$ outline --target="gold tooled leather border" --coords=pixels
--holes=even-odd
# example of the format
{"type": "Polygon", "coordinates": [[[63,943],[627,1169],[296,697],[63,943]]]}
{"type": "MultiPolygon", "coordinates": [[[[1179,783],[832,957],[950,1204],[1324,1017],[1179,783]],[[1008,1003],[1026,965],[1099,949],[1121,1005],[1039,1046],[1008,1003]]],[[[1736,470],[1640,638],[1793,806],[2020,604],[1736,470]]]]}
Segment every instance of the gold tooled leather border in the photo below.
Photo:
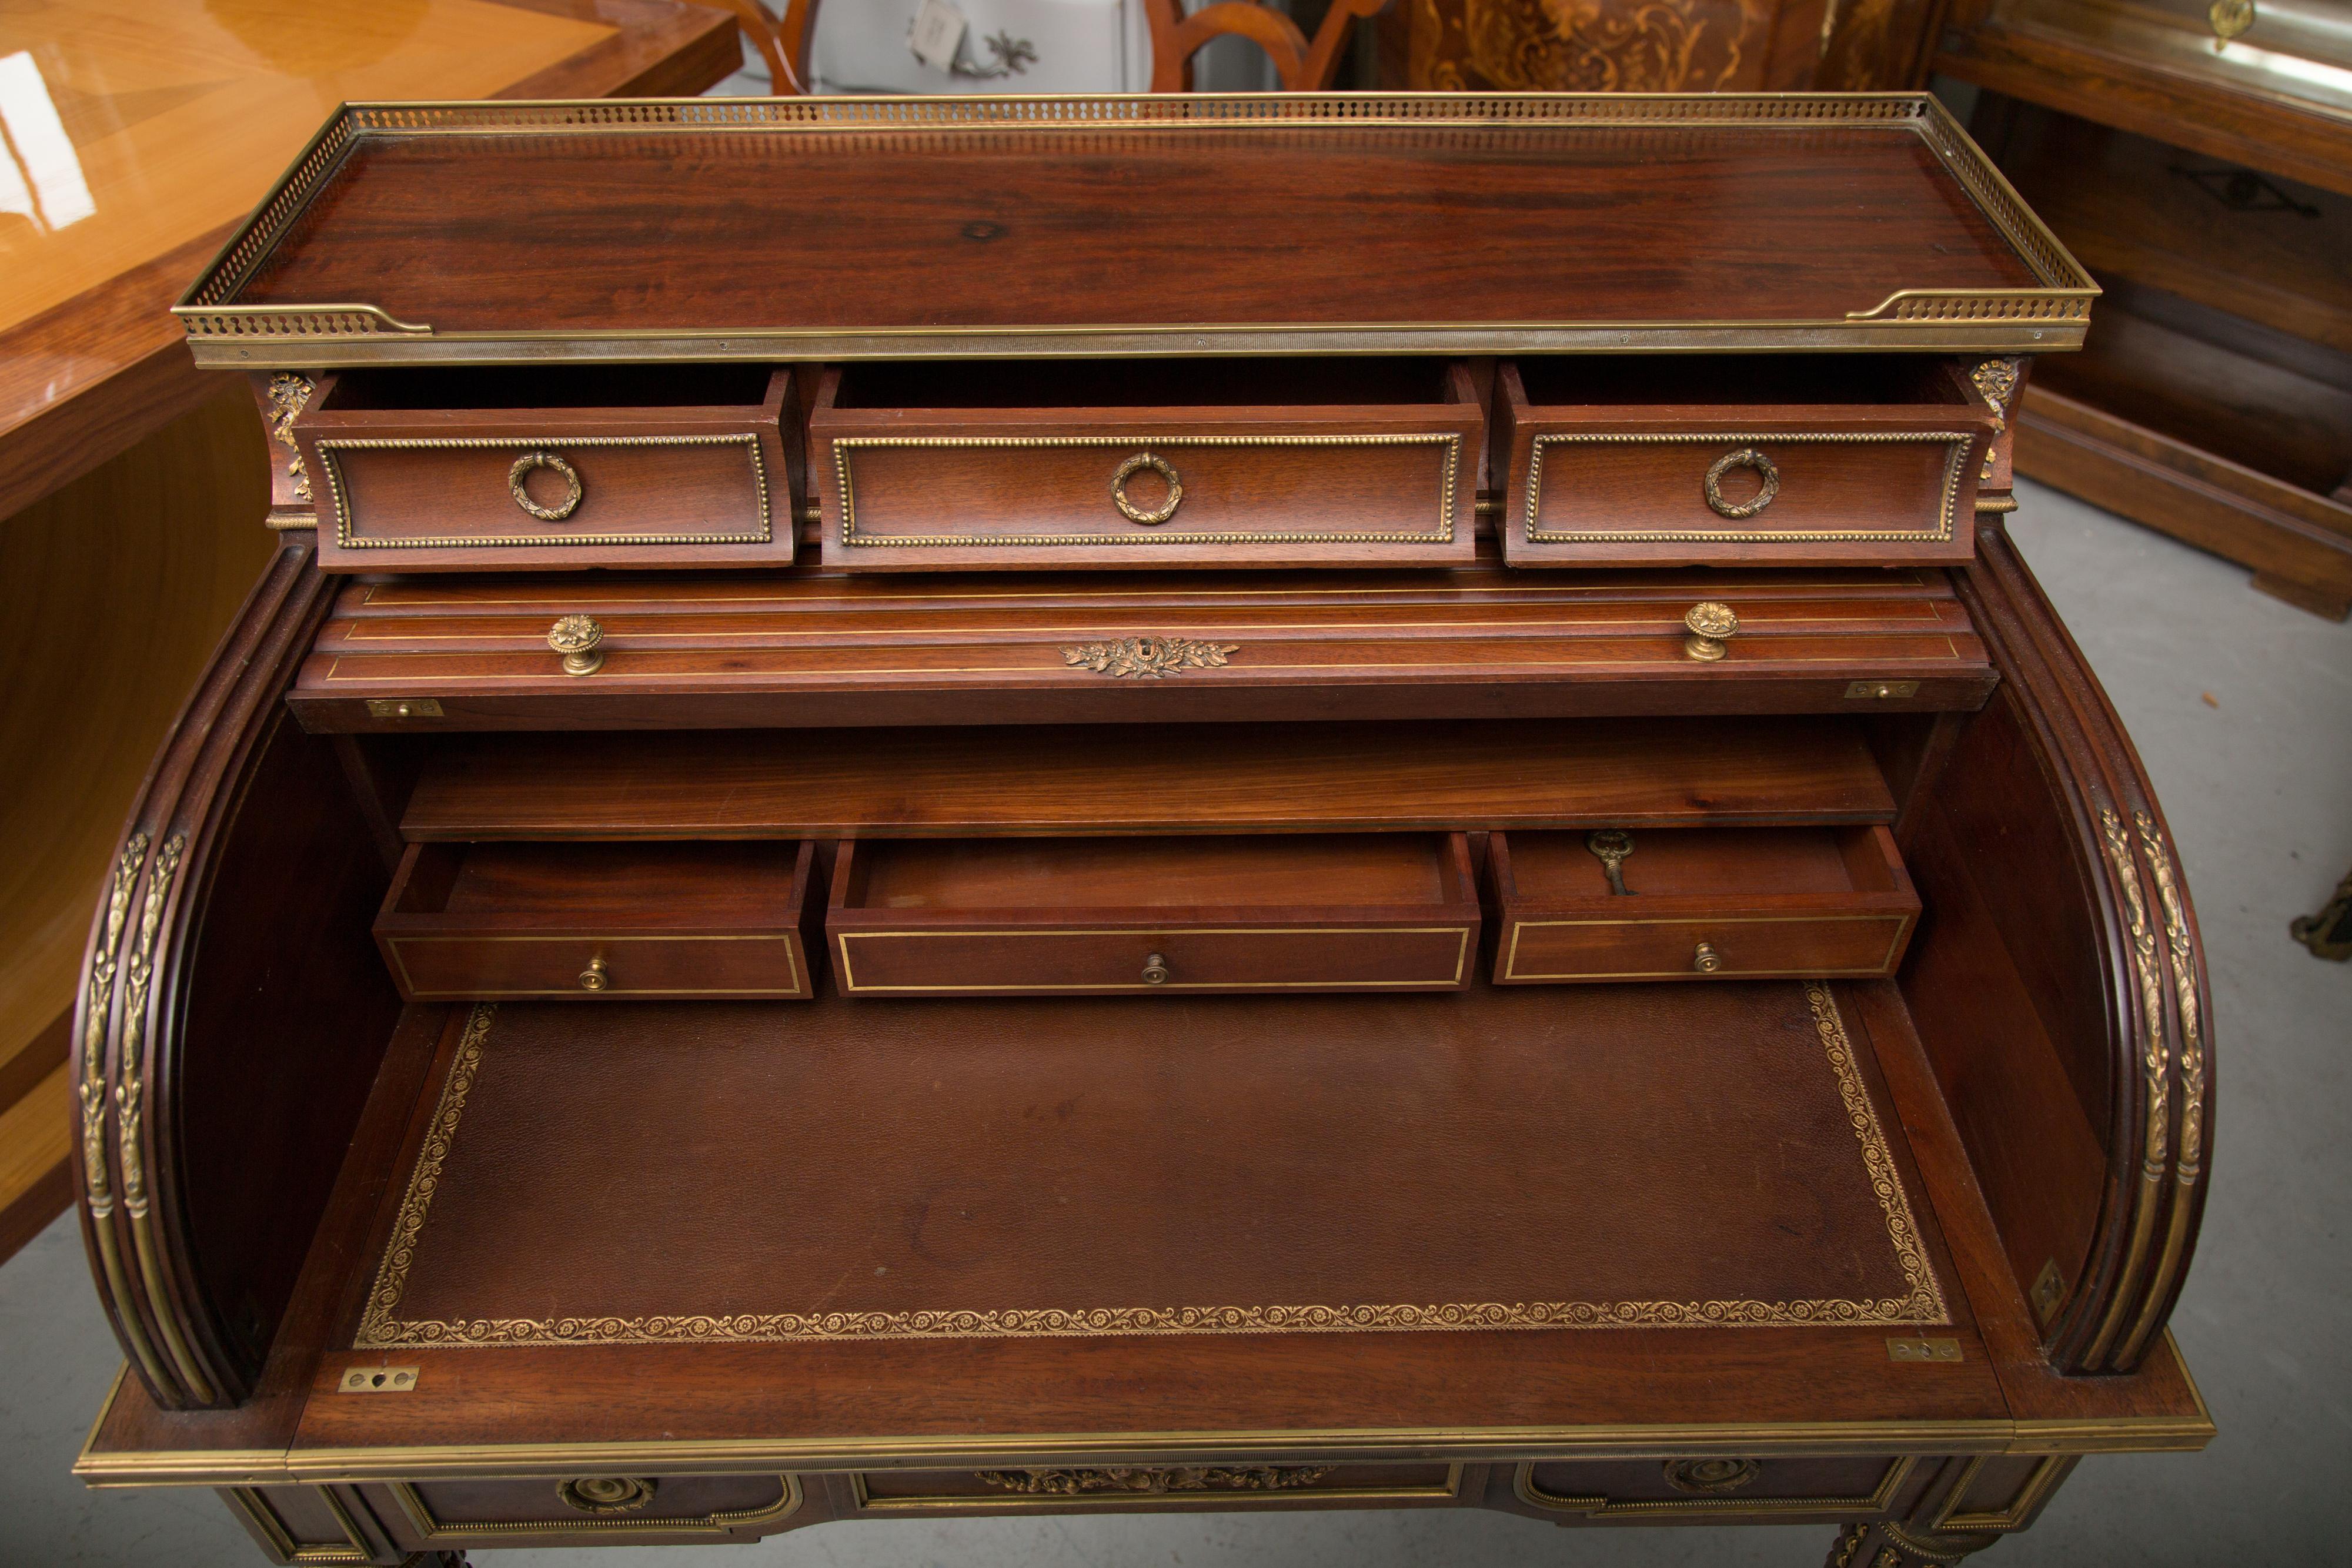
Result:
{"type": "Polygon", "coordinates": [[[396,1317],[435,1191],[481,1065],[497,1004],[478,1003],[468,1017],[425,1143],[413,1169],[352,1348],[688,1343],[769,1343],[889,1339],[1562,1329],[1939,1325],[1950,1323],[1948,1307],[1833,996],[1824,982],[1805,983],[1812,1017],[1908,1290],[1903,1297],[1873,1300],[1473,1302],[927,1310],[908,1312],[845,1312],[437,1320],[396,1317]]]}

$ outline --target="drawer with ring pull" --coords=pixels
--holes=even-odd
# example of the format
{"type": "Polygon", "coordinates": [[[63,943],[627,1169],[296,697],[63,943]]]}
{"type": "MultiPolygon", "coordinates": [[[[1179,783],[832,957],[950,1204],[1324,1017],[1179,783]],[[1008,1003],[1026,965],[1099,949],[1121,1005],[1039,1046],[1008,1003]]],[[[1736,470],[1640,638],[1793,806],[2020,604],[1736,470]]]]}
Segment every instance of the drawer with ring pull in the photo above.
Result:
{"type": "Polygon", "coordinates": [[[1497,459],[1506,465],[1498,538],[1512,567],[1675,564],[1880,565],[1970,559],[1976,491],[1999,417],[1973,387],[1963,361],[1920,356],[1675,356],[1525,358],[1497,368],[1497,459]]]}
{"type": "Polygon", "coordinates": [[[807,936],[819,919],[815,845],[790,841],[412,842],[405,852],[373,928],[378,946],[403,996],[409,1000],[554,998],[641,1000],[668,998],[793,999],[814,995],[807,936]]]}
{"type": "Polygon", "coordinates": [[[822,502],[824,563],[856,570],[1181,567],[1341,567],[1467,564],[1475,553],[1475,500],[1486,448],[1483,403],[1468,369],[1456,361],[1376,358],[856,363],[825,371],[808,417],[813,484],[822,502]]]}
{"type": "Polygon", "coordinates": [[[322,378],[289,432],[318,517],[318,561],[331,572],[792,564],[801,447],[789,371],[753,366],[588,366],[354,371],[322,378]]]}
{"type": "Polygon", "coordinates": [[[1174,996],[1207,992],[1413,991],[1463,988],[1476,952],[1480,917],[1465,834],[1425,833],[1068,839],[867,840],[840,845],[825,925],[838,987],[851,997],[1079,994],[1174,996]]]}
{"type": "Polygon", "coordinates": [[[1497,984],[1805,977],[1884,977],[1896,972],[1921,906],[1890,831],[1882,825],[1495,832],[1487,844],[1488,899],[1497,915],[1491,974],[1497,984]]]}

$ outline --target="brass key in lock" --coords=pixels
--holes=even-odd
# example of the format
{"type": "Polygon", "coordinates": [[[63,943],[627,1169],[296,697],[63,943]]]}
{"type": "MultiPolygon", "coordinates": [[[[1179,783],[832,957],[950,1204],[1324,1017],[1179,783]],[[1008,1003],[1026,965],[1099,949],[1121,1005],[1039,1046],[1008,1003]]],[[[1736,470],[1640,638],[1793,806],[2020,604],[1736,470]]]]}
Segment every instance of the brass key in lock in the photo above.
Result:
{"type": "Polygon", "coordinates": [[[1589,833],[1586,842],[1588,850],[1601,861],[1612,894],[1630,895],[1622,876],[1622,863],[1633,850],[1633,843],[1629,833],[1619,830],[1602,830],[1589,833]]]}

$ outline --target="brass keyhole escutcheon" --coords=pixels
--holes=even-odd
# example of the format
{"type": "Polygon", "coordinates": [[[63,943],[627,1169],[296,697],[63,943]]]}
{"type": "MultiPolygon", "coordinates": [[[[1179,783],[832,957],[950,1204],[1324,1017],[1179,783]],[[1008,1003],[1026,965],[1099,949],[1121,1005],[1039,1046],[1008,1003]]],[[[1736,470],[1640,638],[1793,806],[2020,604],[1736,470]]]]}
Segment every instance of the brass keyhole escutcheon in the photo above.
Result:
{"type": "Polygon", "coordinates": [[[1183,498],[1183,488],[1177,472],[1167,461],[1149,453],[1139,453],[1126,459],[1116,471],[1110,485],[1111,497],[1119,511],[1131,521],[1144,525],[1156,525],[1172,518],[1183,498]],[[1138,507],[1126,494],[1126,483],[1135,473],[1148,468],[1160,476],[1166,485],[1169,493],[1162,506],[1148,510],[1138,507]]]}
{"type": "Polygon", "coordinates": [[[1141,975],[1142,981],[1147,985],[1157,986],[1166,983],[1171,975],[1163,956],[1160,953],[1154,952],[1148,955],[1141,975]]]}
{"type": "Polygon", "coordinates": [[[1737,520],[1751,517],[1762,512],[1776,498],[1780,486],[1779,469],[1765,454],[1753,448],[1740,448],[1724,455],[1708,469],[1704,481],[1705,497],[1710,508],[1724,518],[1737,520]],[[1760,486],[1755,497],[1744,503],[1731,503],[1725,498],[1720,488],[1722,479],[1737,468],[1751,469],[1757,476],[1760,486]]]}
{"type": "Polygon", "coordinates": [[[2208,12],[2209,22],[2215,36],[2224,42],[2236,38],[2248,30],[2257,19],[2257,6],[2254,0],[2214,0],[2208,12]]]}
{"type": "Polygon", "coordinates": [[[1688,657],[1704,663],[1722,660],[1727,653],[1727,642],[1739,629],[1738,617],[1729,606],[1719,601],[1702,601],[1687,611],[1683,622],[1691,634],[1685,642],[1685,652],[1688,657]]]}
{"type": "Polygon", "coordinates": [[[509,492],[516,504],[530,515],[543,521],[559,522],[569,518],[584,497],[584,487],[577,472],[560,455],[538,450],[517,458],[509,469],[509,492]],[[544,507],[532,500],[525,486],[530,474],[539,469],[547,469],[561,476],[567,487],[566,497],[555,507],[544,507]]]}
{"type": "Polygon", "coordinates": [[[601,668],[605,657],[602,645],[604,635],[601,623],[585,614],[569,614],[555,622],[546,636],[548,647],[562,655],[562,669],[567,675],[588,676],[601,668]]]}
{"type": "Polygon", "coordinates": [[[583,990],[600,991],[609,987],[609,972],[606,959],[600,954],[592,958],[586,968],[578,977],[578,982],[583,990]]]}
{"type": "Polygon", "coordinates": [[[1722,957],[1710,943],[1701,941],[1696,946],[1693,962],[1694,970],[1702,974],[1715,974],[1722,968],[1722,957]]]}

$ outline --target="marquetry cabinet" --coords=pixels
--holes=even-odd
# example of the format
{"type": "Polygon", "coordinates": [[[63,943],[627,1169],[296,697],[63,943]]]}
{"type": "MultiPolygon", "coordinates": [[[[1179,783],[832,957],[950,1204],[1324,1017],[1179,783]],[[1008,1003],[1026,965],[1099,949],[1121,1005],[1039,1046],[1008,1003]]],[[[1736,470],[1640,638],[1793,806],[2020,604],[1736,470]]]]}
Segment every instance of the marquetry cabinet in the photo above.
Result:
{"type": "Polygon", "coordinates": [[[1817,1521],[1843,1563],[1943,1564],[2026,1526],[2085,1455],[2201,1447],[2213,1430],[2165,1326],[2195,1249],[2213,1091],[2210,1004],[2179,857],[2127,737],[2003,531],[2024,361],[2080,345],[2096,287],[1929,99],[1430,96],[346,106],[180,308],[198,361],[245,376],[271,422],[277,554],[158,758],[100,903],[75,1028],[81,1206],[95,1280],[129,1363],[79,1466],[92,1484],[214,1486],[276,1561],[401,1563],[520,1545],[717,1543],[872,1516],[1479,1507],[1570,1526],[1817,1521]],[[1126,193],[1221,221],[1159,226],[1144,265],[1126,193]],[[1295,259],[1329,256],[1336,287],[1302,294],[1295,259]]]}

